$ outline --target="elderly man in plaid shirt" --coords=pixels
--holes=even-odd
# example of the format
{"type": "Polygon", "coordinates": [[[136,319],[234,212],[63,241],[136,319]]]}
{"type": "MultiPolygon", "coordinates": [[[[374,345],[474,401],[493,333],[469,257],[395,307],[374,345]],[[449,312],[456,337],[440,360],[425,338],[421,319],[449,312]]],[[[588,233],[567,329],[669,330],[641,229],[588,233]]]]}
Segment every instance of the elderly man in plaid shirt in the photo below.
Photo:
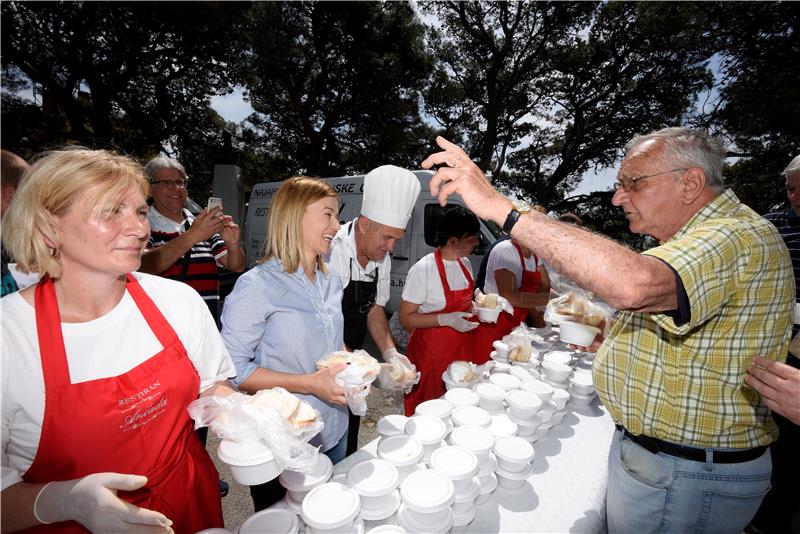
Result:
{"type": "Polygon", "coordinates": [[[441,138],[436,140],[444,151],[431,155],[421,166],[443,165],[431,181],[431,190],[443,203],[449,194],[458,193],[477,216],[492,220],[558,270],[621,311],[600,348],[594,364],[595,387],[618,427],[609,453],[608,526],[609,532],[741,532],[752,517],[770,486],[771,460],[766,447],[777,438],[777,429],[765,402],[743,381],[754,355],[763,354],[773,361],[784,357],[788,346],[795,289],[789,253],[775,228],[725,189],[722,178],[725,151],[719,142],[702,132],[680,128],[666,128],[631,140],[619,171],[613,203],[623,209],[632,231],[658,238],[661,245],[639,254],[601,236],[532,212],[523,212],[493,189],[480,170],[459,147],[441,138]]]}

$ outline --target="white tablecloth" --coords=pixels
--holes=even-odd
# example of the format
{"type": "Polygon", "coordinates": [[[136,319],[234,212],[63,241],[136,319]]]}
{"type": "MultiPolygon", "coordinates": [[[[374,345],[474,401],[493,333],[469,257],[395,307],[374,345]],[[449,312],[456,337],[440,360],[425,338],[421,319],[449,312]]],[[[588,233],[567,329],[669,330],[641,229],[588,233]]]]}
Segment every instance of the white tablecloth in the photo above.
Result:
{"type": "MultiPolygon", "coordinates": [[[[513,491],[498,487],[487,502],[476,507],[478,513],[472,523],[460,531],[483,534],[505,532],[592,533],[606,531],[605,498],[607,486],[607,457],[614,429],[610,416],[596,398],[589,407],[574,407],[568,404],[569,414],[543,438],[534,443],[535,455],[532,467],[532,474],[522,488],[513,491]]],[[[354,464],[364,459],[376,457],[377,438],[335,466],[334,475],[344,473],[354,464]]]]}

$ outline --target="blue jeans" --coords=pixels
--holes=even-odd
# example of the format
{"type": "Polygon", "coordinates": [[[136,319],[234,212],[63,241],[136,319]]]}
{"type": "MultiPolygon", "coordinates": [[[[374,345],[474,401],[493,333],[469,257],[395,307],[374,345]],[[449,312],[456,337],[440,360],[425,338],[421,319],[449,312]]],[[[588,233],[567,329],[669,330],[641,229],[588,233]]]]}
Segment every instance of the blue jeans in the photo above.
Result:
{"type": "Polygon", "coordinates": [[[609,481],[606,507],[609,533],[741,533],[755,514],[764,496],[770,488],[770,478],[772,467],[770,455],[764,454],[755,460],[733,464],[708,464],[667,455],[661,452],[654,454],[624,436],[618,429],[614,436],[609,454],[609,481]]]}
{"type": "Polygon", "coordinates": [[[348,432],[345,432],[343,436],[340,440],[335,446],[324,453],[327,455],[334,465],[338,463],[345,458],[348,440],[348,432]]]}

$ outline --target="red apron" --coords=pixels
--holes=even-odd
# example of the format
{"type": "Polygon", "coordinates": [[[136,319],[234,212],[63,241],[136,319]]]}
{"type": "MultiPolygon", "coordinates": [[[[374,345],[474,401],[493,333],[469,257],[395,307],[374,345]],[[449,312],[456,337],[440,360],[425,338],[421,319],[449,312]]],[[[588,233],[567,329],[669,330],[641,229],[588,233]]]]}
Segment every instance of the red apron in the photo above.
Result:
{"type": "MultiPolygon", "coordinates": [[[[103,471],[148,476],[147,486],[132,492],[118,492],[119,497],[137,506],[161,512],[172,521],[175,533],[193,533],[206,528],[223,526],[217,470],[195,433],[186,408],[197,396],[200,381],[197,373],[177,335],[155,305],[132,276],[128,274],[126,288],[164,349],[160,352],[122,375],[71,384],[55,291],[52,280],[45,279],[35,288],[35,312],[45,388],[45,407],[40,441],[33,463],[21,478],[27,482],[37,483],[75,479],[103,471]]],[[[30,531],[88,532],[78,522],[64,522],[34,527],[30,531]]],[[[109,357],[115,357],[110,346],[109,357]]]]}
{"type": "MultiPolygon", "coordinates": [[[[486,361],[493,349],[492,345],[494,341],[501,339],[519,325],[525,321],[529,312],[528,308],[515,307],[513,315],[505,312],[501,312],[496,323],[481,323],[480,327],[473,331],[474,337],[475,359],[486,361]]],[[[525,259],[520,246],[516,242],[511,241],[519,254],[522,271],[521,280],[518,292],[537,293],[541,287],[541,273],[536,270],[532,271],[526,269],[525,259]]]]}
{"type": "MultiPolygon", "coordinates": [[[[412,331],[407,349],[406,355],[421,373],[419,382],[405,397],[404,402],[406,415],[413,415],[417,405],[427,400],[438,398],[445,393],[442,375],[452,361],[469,359],[469,346],[473,337],[468,333],[461,333],[450,327],[432,327],[430,328],[417,328],[412,331]]],[[[468,283],[468,287],[453,291],[448,284],[440,249],[436,249],[434,255],[446,302],[445,307],[435,314],[470,310],[475,281],[460,259],[457,261],[468,283]]]]}

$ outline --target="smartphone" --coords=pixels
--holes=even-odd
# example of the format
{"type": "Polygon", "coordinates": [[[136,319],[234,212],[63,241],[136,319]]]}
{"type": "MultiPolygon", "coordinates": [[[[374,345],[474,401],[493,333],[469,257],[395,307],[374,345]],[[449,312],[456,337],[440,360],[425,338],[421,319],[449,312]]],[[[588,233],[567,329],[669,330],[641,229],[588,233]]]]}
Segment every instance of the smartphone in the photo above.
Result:
{"type": "Polygon", "coordinates": [[[215,208],[218,207],[222,208],[222,199],[217,197],[209,197],[207,206],[207,210],[210,211],[215,208]]]}

